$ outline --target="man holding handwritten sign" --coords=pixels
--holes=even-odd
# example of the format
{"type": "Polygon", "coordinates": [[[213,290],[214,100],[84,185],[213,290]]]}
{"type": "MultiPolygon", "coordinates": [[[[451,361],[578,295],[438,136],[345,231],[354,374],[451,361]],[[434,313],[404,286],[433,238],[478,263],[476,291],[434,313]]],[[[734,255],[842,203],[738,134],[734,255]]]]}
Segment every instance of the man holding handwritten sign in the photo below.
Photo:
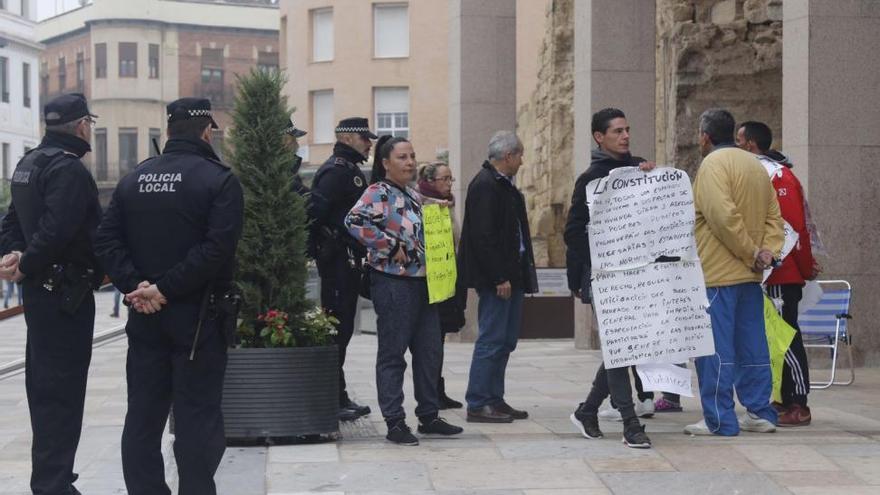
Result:
{"type": "MultiPolygon", "coordinates": [[[[646,171],[654,168],[654,164],[631,155],[629,149],[630,129],[623,111],[607,107],[592,116],[592,134],[598,148],[592,151],[591,166],[576,182],[565,230],[565,234],[568,282],[570,290],[586,303],[590,301],[591,257],[587,228],[590,222],[590,213],[587,200],[588,184],[597,179],[608,176],[612,171],[624,167],[638,167],[646,171]]],[[[628,368],[607,369],[603,363],[598,370],[590,392],[586,399],[569,418],[585,438],[601,438],[603,434],[598,426],[598,408],[610,394],[624,421],[624,444],[634,448],[649,448],[651,444],[635,412],[628,368]]]]}

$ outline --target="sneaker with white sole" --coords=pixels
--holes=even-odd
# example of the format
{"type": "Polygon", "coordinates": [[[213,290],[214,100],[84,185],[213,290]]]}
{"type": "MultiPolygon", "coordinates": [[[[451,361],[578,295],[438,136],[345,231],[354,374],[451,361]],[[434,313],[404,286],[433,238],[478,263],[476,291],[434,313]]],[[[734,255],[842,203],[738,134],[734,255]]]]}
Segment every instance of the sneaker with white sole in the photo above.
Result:
{"type": "Polygon", "coordinates": [[[635,406],[635,414],[639,417],[644,418],[648,418],[652,417],[655,413],[655,407],[653,399],[646,399],[643,401],[636,401],[635,406]]]}
{"type": "Polygon", "coordinates": [[[738,417],[739,428],[744,431],[763,433],[771,433],[776,431],[776,425],[769,421],[751,413],[752,412],[746,412],[738,417]]]}
{"type": "Polygon", "coordinates": [[[704,418],[697,423],[688,425],[684,428],[683,433],[695,436],[710,436],[715,434],[710,431],[706,423],[704,418]]]}
{"type": "Polygon", "coordinates": [[[645,431],[645,425],[642,425],[636,420],[624,427],[624,429],[622,441],[627,447],[639,449],[646,449],[651,448],[651,442],[645,431]]]}
{"type": "Polygon", "coordinates": [[[583,413],[578,410],[570,415],[570,420],[582,435],[584,437],[590,439],[598,439],[603,437],[603,434],[599,428],[597,416],[583,413]]]}
{"type": "Polygon", "coordinates": [[[623,420],[621,414],[619,410],[614,408],[608,408],[598,412],[598,418],[604,420],[613,421],[617,421],[619,422],[623,420]]]}

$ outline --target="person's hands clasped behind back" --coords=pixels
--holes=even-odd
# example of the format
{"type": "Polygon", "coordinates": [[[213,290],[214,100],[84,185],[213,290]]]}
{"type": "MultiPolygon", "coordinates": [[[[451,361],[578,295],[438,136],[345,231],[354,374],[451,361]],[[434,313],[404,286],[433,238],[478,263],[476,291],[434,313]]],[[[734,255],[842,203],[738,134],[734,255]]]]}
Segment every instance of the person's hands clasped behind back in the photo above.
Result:
{"type": "Polygon", "coordinates": [[[161,310],[164,305],[167,304],[167,300],[156,285],[144,280],[139,284],[137,289],[127,294],[125,298],[136,311],[143,314],[153,314],[161,310]]]}

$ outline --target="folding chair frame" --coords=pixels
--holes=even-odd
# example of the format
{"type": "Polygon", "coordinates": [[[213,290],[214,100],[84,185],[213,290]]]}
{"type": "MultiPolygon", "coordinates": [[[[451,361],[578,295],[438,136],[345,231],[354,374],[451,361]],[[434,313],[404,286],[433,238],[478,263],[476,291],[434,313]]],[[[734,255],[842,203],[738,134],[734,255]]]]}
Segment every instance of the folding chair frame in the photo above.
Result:
{"type": "MultiPolygon", "coordinates": [[[[855,379],[854,363],[852,353],[852,337],[848,328],[845,335],[841,337],[841,324],[844,319],[850,320],[853,317],[848,313],[836,315],[836,325],[833,337],[829,335],[826,337],[830,340],[830,344],[808,344],[809,339],[816,339],[821,336],[815,336],[803,335],[805,348],[826,348],[831,349],[832,356],[830,376],[827,381],[817,381],[811,380],[810,385],[812,389],[826,389],[833,385],[851,385],[855,379]],[[836,374],[841,342],[846,344],[849,366],[850,376],[848,380],[836,380],[836,374]]],[[[837,284],[844,285],[849,293],[849,300],[847,306],[847,312],[852,300],[852,291],[851,284],[844,280],[819,280],[820,286],[825,285],[837,284]]]]}

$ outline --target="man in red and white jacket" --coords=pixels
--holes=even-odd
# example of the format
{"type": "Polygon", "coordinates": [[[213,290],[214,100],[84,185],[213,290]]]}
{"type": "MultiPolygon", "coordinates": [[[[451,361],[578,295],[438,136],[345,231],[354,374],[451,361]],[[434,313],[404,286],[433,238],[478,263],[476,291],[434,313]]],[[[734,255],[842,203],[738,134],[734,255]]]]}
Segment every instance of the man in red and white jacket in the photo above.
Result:
{"type": "Polygon", "coordinates": [[[779,413],[778,427],[805,426],[811,423],[811,414],[806,402],[810,387],[808,364],[801,333],[797,323],[798,304],[801,299],[805,281],[815,279],[820,269],[812,255],[809,231],[807,227],[803,189],[798,179],[790,170],[791,164],[786,156],[770,148],[772,141],[772,131],[765,123],[749,121],[740,124],[735,140],[739,147],[755,154],[767,170],[776,191],[782,217],[798,235],[798,242],[792,250],[783,260],[781,265],[775,268],[766,282],[768,295],[773,298],[782,300],[782,315],[784,320],[796,330],[796,334],[785,356],[781,387],[782,403],[774,403],[779,413]]]}

